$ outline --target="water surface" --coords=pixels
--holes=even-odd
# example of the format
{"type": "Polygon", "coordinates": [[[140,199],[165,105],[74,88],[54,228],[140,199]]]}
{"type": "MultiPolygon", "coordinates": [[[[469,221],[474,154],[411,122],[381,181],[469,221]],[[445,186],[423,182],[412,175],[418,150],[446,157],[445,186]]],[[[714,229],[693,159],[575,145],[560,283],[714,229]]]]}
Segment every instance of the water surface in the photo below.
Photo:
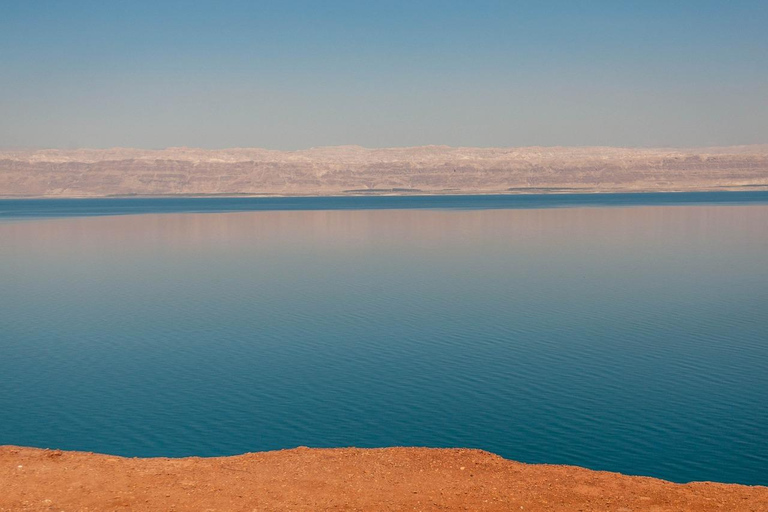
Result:
{"type": "Polygon", "coordinates": [[[0,443],[145,456],[223,455],[299,446],[377,446],[406,445],[478,447],[521,461],[570,464],[681,481],[700,480],[768,484],[768,208],[767,204],[662,206],[631,203],[632,207],[498,208],[334,209],[66,217],[34,202],[25,222],[0,222],[0,443]]]}
{"type": "Polygon", "coordinates": [[[0,220],[51,217],[90,216],[162,213],[306,210],[415,209],[516,209],[607,206],[627,207],[631,206],[717,204],[768,204],[768,191],[739,192],[626,193],[467,195],[300,197],[137,197],[101,198],[0,199],[0,220]]]}

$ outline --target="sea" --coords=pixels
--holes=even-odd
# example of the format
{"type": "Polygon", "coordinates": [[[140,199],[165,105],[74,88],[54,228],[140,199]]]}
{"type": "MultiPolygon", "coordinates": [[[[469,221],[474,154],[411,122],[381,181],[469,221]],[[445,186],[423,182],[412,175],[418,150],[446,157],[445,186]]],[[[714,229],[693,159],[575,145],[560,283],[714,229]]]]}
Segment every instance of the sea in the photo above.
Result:
{"type": "Polygon", "coordinates": [[[703,480],[768,485],[768,191],[696,193],[283,198],[221,197],[0,200],[0,444],[98,452],[134,457],[219,456],[296,447],[477,447],[522,462],[573,465],[682,482],[703,480]]]}

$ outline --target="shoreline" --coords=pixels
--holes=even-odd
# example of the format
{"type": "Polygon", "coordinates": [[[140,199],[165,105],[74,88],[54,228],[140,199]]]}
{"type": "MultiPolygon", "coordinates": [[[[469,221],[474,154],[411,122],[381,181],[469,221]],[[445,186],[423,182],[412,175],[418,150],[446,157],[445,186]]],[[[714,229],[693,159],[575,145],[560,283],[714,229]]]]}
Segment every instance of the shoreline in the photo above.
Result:
{"type": "Polygon", "coordinates": [[[704,193],[727,192],[763,192],[768,191],[768,184],[763,185],[739,185],[707,188],[653,189],[540,189],[485,191],[448,191],[444,192],[432,191],[416,191],[412,193],[383,191],[375,191],[363,193],[301,193],[291,194],[269,193],[219,193],[133,194],[82,195],[62,195],[58,194],[44,195],[8,195],[0,194],[0,200],[63,199],[128,199],[193,198],[338,198],[351,197],[355,198],[368,197],[461,197],[509,196],[513,197],[524,196],[565,196],[569,195],[668,194],[704,193]]]}
{"type": "Polygon", "coordinates": [[[604,510],[717,510],[768,511],[768,487],[708,482],[674,483],[650,477],[632,476],[571,466],[518,463],[482,450],[430,448],[299,448],[222,457],[150,458],[130,458],[90,453],[0,445],[0,478],[4,489],[0,496],[0,510],[206,510],[403,510],[525,510],[529,511],[604,510]]]}

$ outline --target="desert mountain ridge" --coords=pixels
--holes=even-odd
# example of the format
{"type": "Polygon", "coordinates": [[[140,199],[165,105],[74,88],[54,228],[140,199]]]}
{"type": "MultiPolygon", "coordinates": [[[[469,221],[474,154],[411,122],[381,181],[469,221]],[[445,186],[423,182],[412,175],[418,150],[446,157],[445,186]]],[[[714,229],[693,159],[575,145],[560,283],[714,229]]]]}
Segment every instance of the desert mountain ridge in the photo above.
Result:
{"type": "Polygon", "coordinates": [[[197,195],[220,194],[275,195],[335,195],[388,193],[461,194],[561,192],[616,192],[768,189],[768,144],[699,148],[537,147],[484,148],[440,146],[369,148],[358,146],[330,146],[288,151],[253,148],[208,149],[177,147],[155,150],[124,148],[96,149],[0,149],[0,197],[94,197],[116,195],[197,195]]]}

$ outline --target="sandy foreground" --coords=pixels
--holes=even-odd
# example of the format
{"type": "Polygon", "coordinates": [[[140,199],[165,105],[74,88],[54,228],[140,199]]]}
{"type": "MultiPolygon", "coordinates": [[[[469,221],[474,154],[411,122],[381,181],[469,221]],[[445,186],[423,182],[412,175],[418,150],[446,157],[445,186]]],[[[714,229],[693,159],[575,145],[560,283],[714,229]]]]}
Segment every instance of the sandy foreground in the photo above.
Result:
{"type": "Polygon", "coordinates": [[[768,487],[703,482],[680,484],[644,477],[634,477],[567,466],[521,464],[481,450],[409,448],[355,449],[295,449],[217,458],[137,459],[78,452],[67,452],[5,446],[0,447],[0,510],[78,510],[89,511],[116,510],[191,510],[202,511],[255,510],[472,510],[579,511],[768,511],[768,487]]]}

